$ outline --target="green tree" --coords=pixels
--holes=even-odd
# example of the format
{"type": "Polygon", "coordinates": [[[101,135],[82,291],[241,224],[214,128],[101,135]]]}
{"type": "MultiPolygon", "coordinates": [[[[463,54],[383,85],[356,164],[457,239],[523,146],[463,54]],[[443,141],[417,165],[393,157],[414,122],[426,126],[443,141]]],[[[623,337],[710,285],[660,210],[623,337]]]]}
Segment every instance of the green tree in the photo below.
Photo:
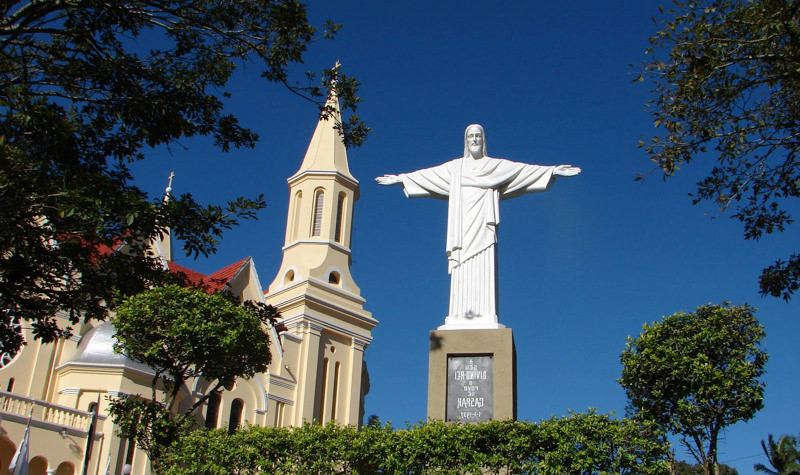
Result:
{"type": "Polygon", "coordinates": [[[128,299],[120,305],[112,319],[117,331],[115,350],[154,369],[152,393],[146,397],[139,395],[125,395],[111,402],[110,412],[122,437],[131,438],[148,454],[156,470],[165,452],[195,421],[192,414],[212,393],[231,388],[237,378],[248,378],[265,371],[271,359],[268,327],[277,315],[273,307],[245,302],[241,307],[229,297],[219,294],[210,295],[198,289],[170,285],[151,289],[128,299]],[[209,390],[199,397],[191,394],[186,382],[200,376],[210,383],[209,390]],[[181,398],[195,398],[186,400],[178,412],[181,398]]]}
{"type": "MultiPolygon", "coordinates": [[[[705,472],[703,466],[699,464],[691,465],[684,461],[679,461],[674,464],[672,473],[675,475],[703,475],[705,472]]],[[[719,464],[719,475],[738,475],[738,471],[724,464],[719,464]]]]}
{"type": "MultiPolygon", "coordinates": [[[[743,225],[745,239],[759,239],[765,234],[784,230],[793,220],[787,209],[789,201],[800,196],[800,15],[799,2],[768,0],[709,0],[693,1],[675,0],[673,9],[660,11],[666,18],[657,23],[660,29],[650,40],[649,57],[639,79],[649,78],[654,81],[653,98],[648,105],[660,134],[640,144],[663,172],[665,179],[696,158],[717,160],[710,174],[698,183],[693,202],[710,201],[719,206],[721,212],[729,209],[743,225]]],[[[800,286],[800,254],[794,254],[764,269],[760,277],[761,294],[789,299],[800,286]]]]}
{"type": "Polygon", "coordinates": [[[544,420],[539,423],[539,429],[535,435],[539,445],[536,457],[538,463],[533,466],[535,473],[546,475],[597,473],[636,474],[668,474],[668,447],[663,431],[650,421],[623,419],[613,419],[609,415],[597,414],[593,409],[585,413],[571,413],[566,417],[544,420]]]}
{"type": "MultiPolygon", "coordinates": [[[[32,0],[0,2],[0,203],[0,352],[16,352],[24,342],[17,326],[21,318],[31,323],[35,337],[47,341],[69,334],[69,327],[55,316],[65,316],[72,325],[84,320],[105,318],[119,296],[132,295],[167,279],[156,261],[145,252],[148,243],[169,228],[190,256],[213,253],[221,232],[251,217],[265,205],[262,197],[235,199],[223,206],[202,206],[189,195],[176,196],[164,205],[131,184],[130,162],[143,159],[150,148],[178,144],[188,137],[208,136],[220,150],[253,146],[259,137],[226,111],[227,83],[237,65],[254,65],[266,81],[285,85],[289,90],[319,104],[323,115],[331,115],[333,106],[326,104],[326,85],[332,84],[344,109],[355,110],[357,81],[334,68],[296,84],[290,79],[289,68],[301,62],[311,41],[332,37],[340,27],[329,22],[321,30],[309,24],[305,5],[295,0],[160,0],[76,1],[32,0]]],[[[368,130],[354,113],[338,123],[347,145],[359,145],[368,130]]]]}
{"type": "Polygon", "coordinates": [[[796,448],[797,440],[794,436],[782,435],[776,443],[771,433],[769,434],[767,444],[762,440],[761,444],[764,452],[773,470],[760,463],[754,465],[754,471],[759,472],[777,475],[800,475],[800,451],[796,448]]]}
{"type": "Polygon", "coordinates": [[[383,425],[382,424],[380,417],[376,414],[371,414],[368,418],[367,423],[366,425],[373,428],[379,428],[383,425]]]}
{"type": "Polygon", "coordinates": [[[692,313],[680,312],[643,327],[643,331],[636,339],[628,337],[621,359],[623,367],[622,376],[619,380],[627,395],[630,409],[636,417],[654,421],[668,432],[676,434],[692,455],[703,467],[706,475],[712,474],[717,462],[717,444],[720,431],[734,423],[751,419],[763,406],[764,383],[760,381],[768,356],[759,346],[765,334],[762,326],[753,315],[754,309],[748,305],[732,306],[726,303],[722,305],[708,305],[699,307],[692,313]]]}

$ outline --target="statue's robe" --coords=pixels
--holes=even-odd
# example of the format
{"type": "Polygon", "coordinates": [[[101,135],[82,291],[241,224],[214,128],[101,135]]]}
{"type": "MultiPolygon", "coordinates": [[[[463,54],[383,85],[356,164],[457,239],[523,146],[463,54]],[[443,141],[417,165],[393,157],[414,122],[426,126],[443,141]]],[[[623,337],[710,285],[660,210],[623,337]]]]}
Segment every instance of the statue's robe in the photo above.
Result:
{"type": "Polygon", "coordinates": [[[499,200],[527,193],[547,191],[553,182],[555,166],[532,165],[487,157],[477,160],[470,157],[456,159],[435,167],[398,175],[409,198],[433,197],[449,200],[446,249],[451,277],[449,314],[442,329],[471,328],[503,328],[498,322],[497,309],[496,229],[499,223],[499,200]]]}

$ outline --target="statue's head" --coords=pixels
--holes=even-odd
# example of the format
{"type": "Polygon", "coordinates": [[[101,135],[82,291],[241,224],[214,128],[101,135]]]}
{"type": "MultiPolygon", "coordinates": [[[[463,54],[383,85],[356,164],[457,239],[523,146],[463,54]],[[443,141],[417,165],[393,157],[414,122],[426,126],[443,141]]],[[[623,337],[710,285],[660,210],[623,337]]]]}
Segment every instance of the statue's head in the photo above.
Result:
{"type": "Polygon", "coordinates": [[[485,135],[483,127],[478,124],[470,124],[465,131],[465,139],[464,158],[480,158],[488,156],[487,152],[485,135]]]}

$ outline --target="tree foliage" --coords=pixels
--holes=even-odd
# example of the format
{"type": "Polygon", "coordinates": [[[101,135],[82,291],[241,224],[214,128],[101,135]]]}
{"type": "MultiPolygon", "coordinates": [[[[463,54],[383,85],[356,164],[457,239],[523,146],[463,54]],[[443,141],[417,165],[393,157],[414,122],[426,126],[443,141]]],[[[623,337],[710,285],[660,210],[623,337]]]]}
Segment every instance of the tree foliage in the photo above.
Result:
{"type": "Polygon", "coordinates": [[[110,411],[122,437],[134,439],[157,466],[165,451],[195,422],[190,415],[214,392],[232,388],[236,378],[249,378],[260,372],[265,372],[271,359],[268,326],[273,323],[277,313],[273,308],[262,304],[248,303],[242,306],[236,304],[231,297],[220,294],[209,295],[201,290],[172,285],[153,289],[127,299],[118,309],[112,321],[117,331],[115,350],[134,360],[145,364],[153,370],[152,391],[148,398],[141,395],[124,395],[111,403],[110,411]],[[199,397],[188,389],[187,382],[200,376],[210,383],[209,391],[199,397]],[[196,398],[179,413],[176,405],[181,397],[196,398]]]}
{"type": "MultiPolygon", "coordinates": [[[[0,2],[0,203],[0,351],[16,352],[23,342],[14,325],[22,318],[31,323],[35,337],[47,341],[69,334],[69,328],[56,317],[57,313],[75,324],[82,320],[103,319],[120,296],[132,295],[167,279],[159,264],[145,253],[148,243],[170,229],[189,255],[212,254],[222,232],[251,217],[265,205],[262,197],[234,199],[226,205],[201,206],[187,193],[162,204],[131,184],[130,163],[144,158],[149,148],[174,145],[189,137],[208,136],[221,151],[253,146],[259,137],[225,110],[226,84],[237,65],[253,64],[266,81],[285,85],[293,92],[319,104],[323,115],[333,112],[325,105],[326,87],[332,79],[343,108],[355,109],[357,82],[334,69],[324,71],[320,82],[311,74],[302,84],[291,81],[290,68],[301,62],[311,41],[334,36],[340,27],[329,22],[321,30],[309,24],[305,5],[295,0],[160,0],[78,1],[30,0],[0,2]]],[[[358,145],[368,130],[354,113],[339,125],[347,145],[358,145]]]]}
{"type": "MultiPolygon", "coordinates": [[[[795,1],[769,0],[710,0],[692,1],[676,0],[659,25],[660,30],[650,40],[649,61],[644,65],[641,80],[646,76],[654,81],[653,98],[649,104],[660,134],[641,144],[666,177],[674,175],[681,167],[696,158],[716,159],[716,163],[708,176],[699,182],[693,202],[711,201],[723,211],[731,209],[734,217],[743,224],[745,239],[758,239],[765,234],[784,230],[793,220],[787,208],[791,200],[800,196],[800,25],[800,3],[795,1]]],[[[800,286],[800,254],[795,254],[765,269],[760,278],[761,293],[788,299],[800,286]]]]}
{"type": "MultiPolygon", "coordinates": [[[[706,472],[701,464],[691,465],[683,461],[679,461],[674,464],[672,473],[675,475],[702,475],[706,472]]],[[[737,470],[725,464],[719,464],[719,475],[739,475],[737,470]]]]}
{"type": "Polygon", "coordinates": [[[717,461],[717,445],[720,431],[734,423],[751,419],[763,406],[764,383],[760,381],[768,355],[759,346],[765,334],[762,326],[754,316],[752,306],[703,305],[691,313],[680,312],[643,327],[643,331],[636,339],[628,337],[626,347],[621,356],[623,367],[622,376],[619,381],[626,392],[631,410],[636,417],[656,422],[668,432],[676,434],[709,475],[717,461]]]}
{"type": "Polygon", "coordinates": [[[225,429],[196,431],[181,440],[180,445],[168,455],[164,474],[241,474],[264,473],[372,474],[379,473],[429,474],[505,474],[526,473],[547,475],[578,474],[668,474],[668,447],[661,432],[651,423],[639,424],[627,419],[618,420],[591,411],[534,423],[515,421],[492,421],[476,424],[461,424],[432,421],[395,431],[390,425],[380,427],[366,426],[360,430],[350,426],[308,424],[299,428],[276,428],[252,427],[229,434],[225,429]]]}
{"type": "Polygon", "coordinates": [[[797,440],[794,436],[782,435],[777,442],[770,433],[767,442],[761,441],[762,448],[772,468],[771,469],[760,463],[753,465],[756,472],[766,473],[774,475],[800,475],[800,452],[797,448],[797,440]]]}

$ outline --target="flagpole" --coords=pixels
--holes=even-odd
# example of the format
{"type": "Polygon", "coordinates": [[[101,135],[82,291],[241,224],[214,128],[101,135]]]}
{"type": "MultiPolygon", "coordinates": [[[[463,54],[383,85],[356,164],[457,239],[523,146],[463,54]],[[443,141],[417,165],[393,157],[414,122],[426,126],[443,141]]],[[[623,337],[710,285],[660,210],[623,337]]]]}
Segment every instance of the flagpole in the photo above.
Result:
{"type": "Polygon", "coordinates": [[[92,412],[92,418],[87,433],[87,439],[84,456],[82,475],[87,475],[88,469],[93,447],[95,433],[101,395],[98,393],[97,399],[92,412]]]}

